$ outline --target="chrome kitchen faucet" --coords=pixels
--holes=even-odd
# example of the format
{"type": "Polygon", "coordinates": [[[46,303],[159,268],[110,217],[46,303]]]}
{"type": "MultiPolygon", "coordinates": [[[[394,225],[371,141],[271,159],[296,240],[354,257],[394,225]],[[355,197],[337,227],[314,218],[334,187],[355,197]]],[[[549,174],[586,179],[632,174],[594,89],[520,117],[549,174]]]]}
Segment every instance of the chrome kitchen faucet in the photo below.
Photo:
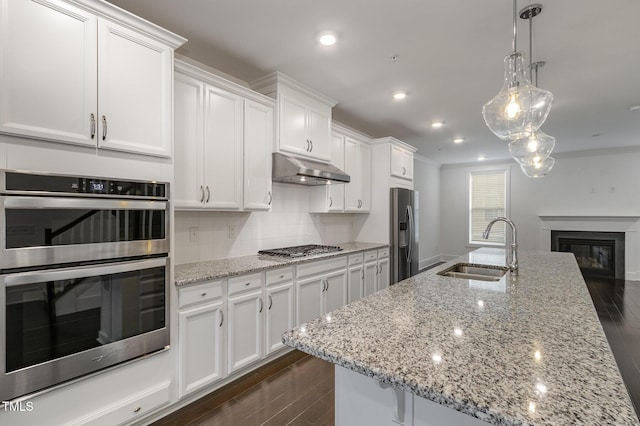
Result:
{"type": "Polygon", "coordinates": [[[501,221],[507,223],[511,228],[512,242],[509,244],[510,248],[506,255],[506,261],[507,265],[510,269],[511,273],[518,274],[517,246],[517,235],[516,226],[514,222],[508,218],[504,217],[497,217],[490,221],[482,235],[483,239],[488,239],[492,227],[496,222],[501,221]]]}

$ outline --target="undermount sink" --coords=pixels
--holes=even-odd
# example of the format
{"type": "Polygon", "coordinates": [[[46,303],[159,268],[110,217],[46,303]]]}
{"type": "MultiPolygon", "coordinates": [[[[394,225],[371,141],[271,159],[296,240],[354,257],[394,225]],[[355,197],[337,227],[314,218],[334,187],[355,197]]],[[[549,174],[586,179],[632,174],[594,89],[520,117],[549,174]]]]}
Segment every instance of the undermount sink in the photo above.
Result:
{"type": "Polygon", "coordinates": [[[490,281],[499,281],[506,273],[509,269],[508,267],[504,267],[491,265],[485,265],[465,263],[458,263],[437,273],[438,275],[471,280],[490,281]]]}

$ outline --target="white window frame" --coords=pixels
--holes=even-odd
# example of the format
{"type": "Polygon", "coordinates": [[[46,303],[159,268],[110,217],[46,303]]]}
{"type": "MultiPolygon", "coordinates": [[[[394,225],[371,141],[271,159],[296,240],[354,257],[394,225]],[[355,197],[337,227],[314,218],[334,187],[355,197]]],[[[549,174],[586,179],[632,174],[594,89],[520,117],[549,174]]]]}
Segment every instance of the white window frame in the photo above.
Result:
{"type": "MultiPolygon", "coordinates": [[[[466,211],[465,215],[466,231],[466,245],[471,248],[486,247],[506,247],[506,242],[499,243],[484,241],[476,241],[472,240],[471,230],[471,179],[472,175],[476,175],[483,174],[500,172],[504,173],[505,181],[505,216],[510,218],[510,186],[511,166],[507,165],[508,166],[498,166],[475,168],[467,171],[466,176],[466,211]]],[[[509,238],[510,229],[507,227],[505,234],[505,241],[509,238]]]]}

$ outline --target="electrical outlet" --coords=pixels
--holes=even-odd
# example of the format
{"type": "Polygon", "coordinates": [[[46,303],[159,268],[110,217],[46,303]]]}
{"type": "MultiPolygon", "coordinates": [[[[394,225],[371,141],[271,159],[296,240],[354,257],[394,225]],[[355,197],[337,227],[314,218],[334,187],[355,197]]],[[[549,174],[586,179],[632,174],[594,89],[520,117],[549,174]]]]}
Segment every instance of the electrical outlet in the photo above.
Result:
{"type": "Polygon", "coordinates": [[[229,238],[235,238],[236,234],[236,227],[234,225],[230,225],[228,231],[229,229],[229,238]]]}
{"type": "Polygon", "coordinates": [[[193,242],[197,242],[198,240],[199,235],[199,231],[198,227],[190,227],[189,230],[189,241],[193,242]]]}

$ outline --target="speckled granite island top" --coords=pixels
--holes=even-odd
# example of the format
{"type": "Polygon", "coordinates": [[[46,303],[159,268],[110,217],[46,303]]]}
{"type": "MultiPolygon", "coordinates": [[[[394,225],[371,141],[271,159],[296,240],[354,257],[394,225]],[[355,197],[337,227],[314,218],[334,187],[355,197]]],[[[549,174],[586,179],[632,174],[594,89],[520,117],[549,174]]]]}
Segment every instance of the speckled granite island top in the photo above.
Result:
{"type": "Polygon", "coordinates": [[[288,258],[260,255],[255,255],[184,264],[175,266],[175,286],[180,286],[237,275],[250,273],[318,260],[339,256],[355,252],[387,247],[389,244],[359,242],[334,244],[341,247],[342,251],[297,258],[288,258]]]}
{"type": "Polygon", "coordinates": [[[438,272],[457,262],[504,265],[503,250],[481,249],[411,278],[305,324],[283,335],[285,344],[323,359],[493,424],[506,425],[635,425],[639,424],[588,292],[573,255],[565,253],[520,252],[520,273],[518,277],[506,276],[498,282],[485,282],[439,276],[438,272]]]}

